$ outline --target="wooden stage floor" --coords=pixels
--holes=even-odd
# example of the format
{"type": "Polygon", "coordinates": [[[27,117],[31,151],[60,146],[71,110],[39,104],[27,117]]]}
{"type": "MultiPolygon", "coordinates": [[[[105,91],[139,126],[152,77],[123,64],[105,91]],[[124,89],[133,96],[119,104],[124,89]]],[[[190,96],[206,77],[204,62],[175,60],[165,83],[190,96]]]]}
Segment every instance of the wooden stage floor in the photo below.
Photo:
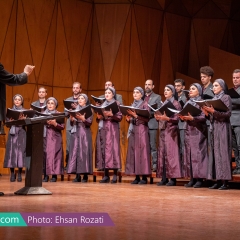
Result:
{"type": "Polygon", "coordinates": [[[12,183],[9,182],[9,176],[2,176],[0,179],[0,190],[5,192],[5,196],[0,197],[0,212],[107,212],[113,221],[115,225],[114,227],[0,227],[0,239],[46,239],[55,240],[66,239],[70,240],[75,239],[109,239],[113,240],[118,239],[140,239],[154,240],[169,239],[173,240],[202,239],[220,240],[224,239],[231,240],[240,239],[240,189],[233,189],[225,191],[213,190],[206,188],[197,189],[180,186],[172,187],[160,187],[155,184],[139,185],[132,185],[128,183],[134,178],[124,178],[122,183],[114,184],[102,184],[92,182],[92,178],[89,183],[73,183],[67,180],[54,183],[42,183],[45,188],[52,191],[53,195],[23,196],[17,196],[12,193],[24,186],[24,182],[20,183],[16,182],[12,183]]]}

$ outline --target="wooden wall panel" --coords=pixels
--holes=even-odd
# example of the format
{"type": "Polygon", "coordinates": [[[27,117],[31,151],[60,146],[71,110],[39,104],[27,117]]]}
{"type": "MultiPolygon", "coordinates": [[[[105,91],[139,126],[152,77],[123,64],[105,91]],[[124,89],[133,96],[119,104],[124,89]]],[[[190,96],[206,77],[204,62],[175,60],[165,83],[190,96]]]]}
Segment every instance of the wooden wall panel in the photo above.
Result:
{"type": "Polygon", "coordinates": [[[40,70],[37,83],[40,85],[44,85],[53,86],[54,72],[55,57],[55,53],[56,47],[55,48],[56,40],[57,20],[58,6],[56,1],[52,14],[51,23],[50,25],[47,39],[44,52],[42,57],[42,61],[40,66],[36,65],[36,68],[39,68],[40,70]]]}
{"type": "MultiPolygon", "coordinates": [[[[15,51],[14,68],[14,72],[22,72],[23,70],[24,63],[27,63],[32,65],[34,64],[32,56],[32,50],[30,45],[30,41],[27,28],[25,15],[24,8],[22,2],[23,1],[18,1],[17,16],[17,23],[16,36],[15,51]]],[[[28,82],[31,83],[36,83],[35,76],[35,72],[34,72],[28,82]]]]}
{"type": "Polygon", "coordinates": [[[72,85],[73,79],[70,61],[70,58],[68,49],[67,45],[66,32],[64,26],[62,11],[62,8],[60,4],[58,4],[57,23],[56,39],[55,48],[55,57],[53,85],[56,86],[67,87],[72,85]]]}
{"type": "MultiPolygon", "coordinates": [[[[4,46],[6,35],[8,31],[9,27],[9,23],[11,20],[12,13],[16,12],[13,10],[17,7],[14,8],[14,0],[7,1],[7,2],[4,0],[0,0],[0,9],[4,9],[4,11],[1,11],[0,18],[1,27],[0,40],[0,57],[4,46]]],[[[14,20],[14,17],[13,18],[14,20]]]]}
{"type": "Polygon", "coordinates": [[[128,85],[129,83],[129,68],[130,54],[131,26],[131,11],[130,10],[127,20],[122,37],[114,64],[111,77],[111,81],[115,84],[115,88],[119,90],[122,89],[120,90],[128,91],[129,87],[128,85]]]}
{"type": "Polygon", "coordinates": [[[112,70],[114,64],[121,39],[122,35],[126,22],[130,6],[129,4],[97,4],[96,7],[96,13],[99,32],[102,54],[106,80],[110,79],[112,70]]]}
{"type": "MultiPolygon", "coordinates": [[[[35,65],[37,66],[41,66],[42,60],[46,46],[46,44],[48,37],[49,31],[52,21],[53,14],[55,6],[56,0],[45,0],[41,1],[35,0],[31,1],[27,0],[18,1],[20,5],[22,1],[23,10],[26,23],[26,29],[29,41],[29,45],[31,49],[32,58],[35,65]]],[[[36,79],[38,79],[41,68],[37,67],[34,72],[36,76],[36,79]]]]}
{"type": "Polygon", "coordinates": [[[89,73],[89,81],[88,90],[96,90],[101,89],[99,90],[104,90],[104,84],[106,80],[104,69],[102,54],[100,44],[100,43],[97,20],[96,16],[96,12],[94,12],[93,19],[92,33],[91,46],[90,58],[89,73]]]}
{"type": "Polygon", "coordinates": [[[89,22],[91,22],[92,5],[88,3],[79,1],[60,0],[62,14],[65,33],[66,37],[67,45],[71,67],[73,81],[77,80],[78,71],[82,57],[88,29],[89,27],[89,22]]]}
{"type": "Polygon", "coordinates": [[[191,34],[190,39],[189,54],[188,75],[197,78],[199,75],[199,70],[201,66],[200,63],[200,58],[199,60],[197,45],[195,35],[195,30],[192,22],[191,27],[191,34]]]}
{"type": "Polygon", "coordinates": [[[187,74],[188,68],[188,61],[189,49],[190,35],[191,23],[191,19],[186,17],[174,15],[176,14],[166,13],[166,21],[168,32],[168,36],[171,54],[172,63],[174,72],[179,71],[187,74]]]}
{"type": "Polygon", "coordinates": [[[201,18],[205,19],[209,18],[214,19],[222,19],[227,18],[227,16],[213,1],[209,1],[196,13],[195,17],[197,18],[201,18]]]}
{"type": "Polygon", "coordinates": [[[143,63],[145,74],[146,79],[152,78],[151,77],[151,76],[153,69],[153,65],[156,52],[159,34],[162,18],[162,11],[154,10],[156,9],[146,8],[141,6],[135,5],[134,8],[139,38],[141,51],[142,55],[143,63]]]}
{"type": "Polygon", "coordinates": [[[91,46],[92,20],[92,15],[93,11],[92,11],[87,31],[83,48],[83,51],[81,55],[80,63],[78,67],[77,79],[76,77],[75,81],[81,82],[82,87],[83,91],[87,92],[89,87],[90,82],[89,81],[89,71],[91,46]]]}
{"type": "Polygon", "coordinates": [[[210,47],[209,50],[209,62],[210,66],[214,69],[214,79],[221,78],[225,80],[228,85],[229,88],[233,87],[232,78],[232,73],[234,69],[240,69],[240,56],[230,53],[224,51],[213,47],[210,47]]]}
{"type": "Polygon", "coordinates": [[[193,22],[194,24],[195,36],[197,44],[198,54],[200,61],[200,65],[203,66],[208,65],[208,57],[209,53],[206,49],[211,45],[211,46],[219,48],[221,44],[222,38],[224,34],[227,23],[227,20],[223,19],[194,19],[193,22]],[[207,34],[207,33],[211,33],[212,34],[207,34]]]}
{"type": "Polygon", "coordinates": [[[136,23],[136,19],[134,13],[132,13],[132,21],[131,40],[130,55],[129,74],[129,88],[130,92],[135,86],[143,85],[146,79],[146,77],[144,71],[143,63],[140,45],[137,29],[136,23]]]}
{"type": "MultiPolygon", "coordinates": [[[[165,85],[173,81],[174,77],[173,72],[172,62],[171,58],[169,42],[168,30],[166,25],[166,21],[164,21],[163,32],[163,42],[162,47],[161,64],[160,81],[160,85],[158,91],[158,93],[162,95],[163,97],[163,93],[165,85]]],[[[156,91],[157,93],[157,88],[156,91]]]]}
{"type": "Polygon", "coordinates": [[[163,7],[162,9],[160,2],[159,4],[158,0],[150,0],[152,1],[146,0],[134,0],[134,4],[137,5],[142,5],[142,6],[154,9],[163,10],[163,7]]]}

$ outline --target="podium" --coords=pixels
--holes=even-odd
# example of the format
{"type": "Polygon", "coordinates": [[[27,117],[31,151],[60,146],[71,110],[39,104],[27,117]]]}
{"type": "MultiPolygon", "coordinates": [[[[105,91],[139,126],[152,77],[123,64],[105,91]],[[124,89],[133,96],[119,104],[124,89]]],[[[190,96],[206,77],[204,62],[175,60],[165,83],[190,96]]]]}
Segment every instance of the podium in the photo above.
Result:
{"type": "Polygon", "coordinates": [[[64,115],[59,115],[57,116],[44,116],[33,118],[27,118],[22,120],[18,120],[10,121],[5,123],[7,127],[11,127],[12,125],[23,126],[27,126],[26,154],[26,169],[25,186],[14,193],[14,194],[19,195],[49,195],[53,194],[42,186],[43,161],[43,137],[44,123],[48,120],[57,119],[55,120],[62,119],[66,116],[64,115]]]}

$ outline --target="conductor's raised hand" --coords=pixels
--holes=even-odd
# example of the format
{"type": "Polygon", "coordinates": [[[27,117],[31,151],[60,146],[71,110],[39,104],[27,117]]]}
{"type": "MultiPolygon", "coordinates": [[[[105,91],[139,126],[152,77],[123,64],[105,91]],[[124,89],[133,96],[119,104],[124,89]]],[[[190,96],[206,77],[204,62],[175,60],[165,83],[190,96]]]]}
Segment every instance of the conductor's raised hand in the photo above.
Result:
{"type": "Polygon", "coordinates": [[[25,73],[29,76],[32,72],[35,67],[36,66],[30,65],[26,65],[24,68],[24,73],[25,73]]]}

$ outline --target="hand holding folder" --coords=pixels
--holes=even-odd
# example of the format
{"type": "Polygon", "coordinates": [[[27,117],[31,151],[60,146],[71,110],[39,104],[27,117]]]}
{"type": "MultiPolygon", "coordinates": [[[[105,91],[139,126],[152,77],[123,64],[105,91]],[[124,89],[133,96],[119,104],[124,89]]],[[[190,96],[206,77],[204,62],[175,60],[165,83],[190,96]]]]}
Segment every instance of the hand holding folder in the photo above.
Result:
{"type": "Polygon", "coordinates": [[[229,110],[227,106],[220,100],[222,99],[218,99],[214,100],[207,100],[195,101],[202,109],[205,106],[210,108],[212,107],[216,110],[221,112],[225,112],[229,110]]]}
{"type": "Polygon", "coordinates": [[[104,117],[104,116],[112,113],[114,115],[118,113],[119,112],[119,108],[115,100],[114,102],[105,107],[97,106],[91,104],[91,108],[92,108],[94,112],[104,117]],[[110,113],[106,113],[106,111],[110,112],[110,113]]]}

